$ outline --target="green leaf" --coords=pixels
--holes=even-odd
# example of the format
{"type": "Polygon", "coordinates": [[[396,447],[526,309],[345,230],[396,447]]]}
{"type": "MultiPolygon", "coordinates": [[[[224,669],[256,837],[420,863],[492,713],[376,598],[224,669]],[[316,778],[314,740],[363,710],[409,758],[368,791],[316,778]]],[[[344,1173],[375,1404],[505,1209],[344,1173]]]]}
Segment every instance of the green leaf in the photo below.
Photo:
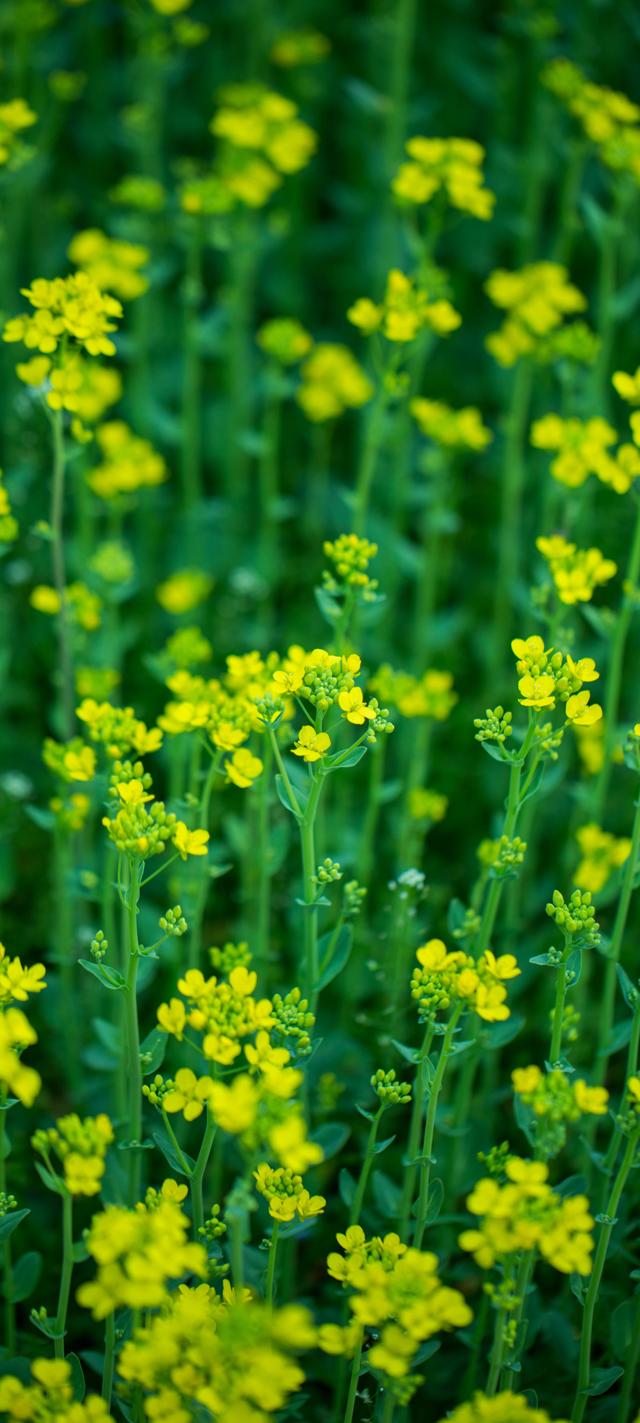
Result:
{"type": "Polygon", "coordinates": [[[432,1182],[429,1192],[426,1220],[428,1224],[436,1220],[439,1215],[443,1205],[445,1192],[443,1182],[439,1177],[432,1182]]]}
{"type": "Polygon", "coordinates": [[[312,1140],[322,1147],[325,1161],[339,1154],[351,1134],[350,1128],[346,1124],[335,1122],[323,1124],[313,1133],[312,1140]]]}
{"type": "Polygon", "coordinates": [[[638,1002],[639,991],[630,978],[621,964],[616,963],[616,971],[618,980],[625,1002],[631,1011],[634,1012],[638,1002]]]}
{"type": "Polygon", "coordinates": [[[597,1055],[599,1057],[613,1055],[628,1045],[631,1035],[632,1022],[631,1018],[626,1018],[624,1021],[616,1025],[613,1030],[608,1041],[597,1055]]]}
{"type": "Polygon", "coordinates": [[[327,623],[331,626],[335,626],[341,616],[341,608],[338,602],[322,587],[316,587],[314,591],[316,602],[321,613],[327,623]]]}
{"type": "Polygon", "coordinates": [[[355,1179],[352,1175],[346,1168],[342,1168],[339,1173],[338,1180],[338,1187],[339,1193],[344,1205],[349,1209],[352,1205],[355,1198],[357,1183],[355,1179]]]}
{"type": "Polygon", "coordinates": [[[108,965],[86,960],[80,958],[79,963],[85,971],[93,976],[106,988],[113,991],[121,991],[126,989],[126,980],[120,972],[108,965]]]}
{"type": "Polygon", "coordinates": [[[340,757],[339,764],[332,765],[330,759],[327,763],[327,769],[332,772],[345,770],[357,764],[364,756],[367,752],[368,748],[366,745],[355,746],[340,757]]]}
{"type": "Polygon", "coordinates": [[[71,1382],[74,1399],[78,1402],[82,1402],[85,1396],[86,1388],[83,1370],[79,1357],[74,1353],[68,1353],[65,1357],[71,1368],[71,1382]]]}
{"type": "Polygon", "coordinates": [[[36,1251],[24,1253],[16,1262],[13,1269],[11,1293],[13,1301],[17,1303],[24,1301],[32,1294],[39,1280],[43,1261],[42,1255],[36,1251]]]}
{"type": "Polygon", "coordinates": [[[22,1209],[11,1211],[4,1216],[0,1218],[0,1241],[7,1240],[21,1222],[24,1219],[31,1213],[27,1207],[22,1209]]]}
{"type": "Polygon", "coordinates": [[[35,1162],[35,1168],[47,1189],[60,1196],[64,1196],[64,1188],[61,1182],[39,1162],[35,1162]]]}
{"type": "Polygon", "coordinates": [[[514,1040],[519,1034],[525,1023],[524,1015],[514,1012],[507,1021],[499,1023],[488,1025],[484,1034],[484,1045],[490,1050],[497,1050],[514,1040]]]}
{"type": "Polygon", "coordinates": [[[419,1059],[419,1049],[404,1044],[396,1040],[392,1040],[392,1044],[404,1059],[406,1061],[414,1065],[418,1063],[419,1059]]]}
{"type": "Polygon", "coordinates": [[[402,1190],[397,1184],[381,1171],[375,1170],[372,1174],[372,1190],[374,1201],[381,1215],[388,1219],[396,1219],[400,1212],[402,1201],[402,1190]]]}
{"type": "Polygon", "coordinates": [[[582,1392],[589,1397],[599,1396],[607,1392],[612,1386],[616,1382],[624,1375],[624,1369],[620,1366],[615,1365],[607,1368],[597,1368],[591,1371],[591,1381],[588,1387],[582,1392]]]}
{"type": "Polygon", "coordinates": [[[142,1063],[142,1073],[144,1077],[154,1074],[159,1070],[164,1058],[168,1042],[168,1034],[157,1027],[150,1031],[143,1041],[140,1047],[140,1053],[141,1059],[148,1059],[142,1063]]]}
{"type": "Polygon", "coordinates": [[[396,1135],[395,1134],[388,1138],[376,1143],[373,1154],[378,1155],[383,1154],[396,1139],[396,1135]]]}
{"type": "MultiPolygon", "coordinates": [[[[284,808],[298,820],[300,819],[300,815],[290,802],[286,786],[281,775],[277,774],[275,778],[276,791],[279,799],[284,808]]],[[[304,809],[308,795],[302,794],[298,788],[294,788],[294,792],[300,809],[304,809]]]]}
{"type": "Polygon", "coordinates": [[[331,931],[319,940],[318,948],[321,970],[319,978],[316,984],[316,992],[320,991],[333,981],[346,965],[350,957],[353,943],[353,933],[350,925],[343,925],[338,935],[329,960],[325,966],[324,957],[334,933],[331,931]]]}
{"type": "Polygon", "coordinates": [[[183,1160],[187,1169],[185,1170],[169,1137],[159,1129],[154,1129],[152,1133],[153,1140],[175,1173],[189,1179],[195,1167],[195,1161],[181,1148],[183,1160]]]}

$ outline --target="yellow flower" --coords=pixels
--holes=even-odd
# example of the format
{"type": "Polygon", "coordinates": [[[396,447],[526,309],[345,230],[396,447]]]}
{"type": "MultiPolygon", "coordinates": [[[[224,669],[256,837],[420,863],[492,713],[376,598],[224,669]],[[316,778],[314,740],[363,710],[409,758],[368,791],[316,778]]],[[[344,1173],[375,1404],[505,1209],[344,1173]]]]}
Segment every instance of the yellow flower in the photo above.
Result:
{"type": "Polygon", "coordinates": [[[590,704],[590,694],[589,690],[579,692],[568,698],[565,708],[566,717],[569,722],[579,726],[591,726],[602,718],[602,708],[598,703],[590,704]]]}
{"type": "Polygon", "coordinates": [[[296,743],[293,748],[293,753],[308,763],[316,762],[326,754],[331,744],[331,740],[328,734],[324,732],[316,732],[312,725],[306,724],[301,729],[296,743]]]}
{"type": "Polygon", "coordinates": [[[221,1082],[213,1082],[210,1094],[210,1109],[217,1125],[230,1134],[239,1135],[243,1133],[253,1125],[258,1110],[259,1100],[258,1089],[249,1075],[241,1074],[233,1079],[228,1086],[221,1082]]]}
{"type": "Polygon", "coordinates": [[[235,751],[231,758],[226,762],[225,767],[228,778],[237,786],[241,788],[247,788],[259,777],[263,769],[263,762],[244,746],[235,751]]]}
{"type": "Polygon", "coordinates": [[[533,676],[526,674],[519,680],[518,687],[520,694],[519,700],[521,705],[530,706],[537,710],[555,706],[555,681],[552,675],[544,673],[539,676],[533,676]]]}
{"type": "Polygon", "coordinates": [[[365,703],[361,688],[354,686],[351,690],[340,692],[338,700],[338,704],[346,720],[354,725],[363,725],[365,721],[373,719],[377,713],[365,703]]]}
{"type": "Polygon", "coordinates": [[[171,1114],[181,1111],[186,1121],[191,1121],[200,1116],[206,1103],[210,1098],[213,1081],[209,1076],[197,1078],[195,1073],[189,1068],[180,1068],[176,1073],[171,1089],[162,1097],[162,1104],[165,1110],[171,1114]]]}
{"type": "Polygon", "coordinates": [[[207,848],[209,838],[209,832],[203,829],[198,829],[190,831],[184,822],[178,821],[174,828],[172,841],[179,853],[181,859],[186,860],[188,856],[203,856],[208,853],[207,848]]]}

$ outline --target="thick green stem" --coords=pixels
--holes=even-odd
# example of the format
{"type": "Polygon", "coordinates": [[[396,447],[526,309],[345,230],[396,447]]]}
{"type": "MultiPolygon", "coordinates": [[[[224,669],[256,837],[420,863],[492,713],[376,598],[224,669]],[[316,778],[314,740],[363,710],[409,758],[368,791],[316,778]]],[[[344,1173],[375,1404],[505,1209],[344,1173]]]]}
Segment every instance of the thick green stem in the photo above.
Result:
{"type": "Polygon", "coordinates": [[[101,1395],[109,1410],[111,1402],[115,1365],[115,1315],[111,1311],[105,1322],[105,1351],[101,1395]]]}
{"type": "Polygon", "coordinates": [[[602,1222],[595,1256],[584,1305],[576,1394],[571,1418],[573,1423],[581,1423],[587,1403],[587,1390],[590,1382],[592,1341],[594,1316],[611,1237],[616,1223],[617,1213],[626,1182],[635,1158],[640,1133],[637,1128],[629,1138],[623,1158],[607,1204],[606,1221],[602,1222]]]}
{"type": "Polygon", "coordinates": [[[552,1066],[557,1063],[561,1055],[564,1012],[564,1007],[567,988],[567,982],[565,962],[564,956],[556,971],[556,984],[550,1048],[550,1062],[552,1066]]]}
{"type": "Polygon", "coordinates": [[[140,1144],[142,1132],[142,1072],[141,1068],[137,994],[137,977],[139,961],[138,929],[137,924],[139,891],[136,862],[130,865],[127,906],[128,952],[125,997],[125,1026],[127,1067],[129,1151],[128,1196],[130,1207],[139,1201],[141,1172],[140,1144]]]}
{"type": "Polygon", "coordinates": [[[494,1336],[490,1359],[490,1368],[486,1388],[486,1392],[489,1397],[493,1397],[496,1393],[503,1363],[506,1344],[505,1337],[505,1327],[509,1319],[509,1315],[506,1309],[500,1308],[497,1312],[494,1332],[494,1336]]]}
{"type": "Polygon", "coordinates": [[[353,1360],[348,1393],[343,1418],[343,1423],[352,1423],[354,1412],[362,1358],[363,1340],[361,1335],[353,1360]]]}
{"type": "Polygon", "coordinates": [[[426,1082],[427,1061],[433,1039],[433,1023],[429,1021],[419,1055],[407,1149],[407,1163],[405,1168],[404,1183],[400,1216],[399,1234],[403,1241],[407,1241],[414,1197],[417,1168],[416,1158],[418,1154],[423,1119],[426,1082]]]}
{"type": "Polygon", "coordinates": [[[200,1148],[190,1181],[190,1192],[194,1233],[197,1238],[199,1230],[204,1226],[203,1182],[204,1176],[209,1160],[216,1132],[216,1124],[212,1116],[207,1112],[205,1129],[200,1148]]]}
{"type": "Polygon", "coordinates": [[[60,602],[57,617],[58,639],[58,685],[64,739],[72,738],[74,725],[74,698],[73,671],[68,614],[66,599],[66,580],[64,538],[65,449],[62,411],[56,411],[52,417],[53,447],[53,461],[50,514],[53,583],[60,602]]]}
{"type": "Polygon", "coordinates": [[[63,1359],[65,1355],[64,1340],[73,1266],[73,1197],[66,1189],[62,1199],[62,1231],[63,1251],[57,1310],[55,1321],[54,1355],[56,1359],[63,1359]]]}
{"type": "Polygon", "coordinates": [[[303,972],[305,991],[310,1003],[311,1011],[314,1011],[318,995],[317,984],[319,976],[318,953],[318,935],[317,931],[318,911],[312,906],[317,894],[314,878],[317,867],[315,845],[315,820],[319,801],[324,782],[323,776],[319,772],[312,784],[307,804],[300,825],[300,837],[303,879],[303,897],[305,902],[303,935],[304,949],[304,968],[303,972]]]}
{"type": "Polygon", "coordinates": [[[604,715],[605,727],[603,763],[596,786],[593,807],[594,820],[600,823],[608,792],[612,768],[612,754],[615,743],[626,648],[632,617],[637,607],[637,587],[640,574],[640,499],[637,504],[636,518],[629,559],[625,572],[624,589],[624,599],[616,620],[612,641],[604,695],[604,715]]]}
{"type": "Polygon", "coordinates": [[[273,1306],[275,1290],[275,1277],[279,1229],[279,1220],[274,1220],[270,1241],[265,1290],[265,1299],[268,1306],[273,1306]]]}
{"type": "MultiPolygon", "coordinates": [[[[5,1340],[9,1358],[15,1353],[16,1334],[15,1315],[15,1307],[12,1296],[13,1289],[12,1249],[10,1236],[5,1236],[2,1248],[5,1340]]],[[[7,1110],[4,1101],[0,1105],[0,1193],[7,1193],[7,1174],[6,1163],[9,1150],[6,1128],[7,1110]]]]}
{"type": "Polygon", "coordinates": [[[420,1249],[427,1221],[433,1147],[438,1101],[457,1025],[463,1010],[463,1005],[459,1004],[454,1011],[450,1020],[443,1038],[437,1065],[430,1091],[424,1131],[420,1169],[420,1187],[416,1217],[416,1224],[413,1241],[414,1248],[420,1249]]]}
{"type": "Polygon", "coordinates": [[[195,216],[189,220],[188,242],[184,291],[184,353],[182,394],[181,467],[183,500],[186,511],[191,511],[202,497],[202,446],[201,423],[202,383],[203,372],[198,327],[198,316],[202,298],[202,256],[203,234],[200,218],[195,216]]]}
{"type": "Polygon", "coordinates": [[[371,1123],[367,1141],[366,1149],[350,1214],[349,1225],[355,1225],[359,1223],[368,1182],[375,1154],[375,1149],[378,1129],[384,1109],[382,1105],[376,1113],[371,1123]]]}
{"type": "Polygon", "coordinates": [[[530,407],[533,378],[533,366],[530,360],[522,358],[517,365],[508,415],[501,479],[501,502],[491,655],[489,663],[491,695],[494,699],[502,679],[513,612],[514,594],[519,572],[521,511],[525,474],[525,439],[530,407]]]}
{"type": "Polygon", "coordinates": [[[622,886],[606,961],[603,991],[598,1014],[598,1040],[597,1083],[605,1082],[610,1054],[610,1041],[614,1018],[617,977],[617,965],[620,958],[640,852],[640,794],[635,809],[630,853],[625,864],[622,886]]]}

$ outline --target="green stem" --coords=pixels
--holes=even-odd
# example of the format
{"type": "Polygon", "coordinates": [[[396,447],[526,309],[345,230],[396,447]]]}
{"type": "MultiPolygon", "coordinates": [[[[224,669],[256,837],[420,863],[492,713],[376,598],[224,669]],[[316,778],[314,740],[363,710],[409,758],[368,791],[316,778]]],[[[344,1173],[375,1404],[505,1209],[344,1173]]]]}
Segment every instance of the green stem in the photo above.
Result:
{"type": "Polygon", "coordinates": [[[265,1291],[265,1298],[267,1306],[272,1307],[274,1302],[274,1289],[279,1229],[280,1221],[274,1220],[270,1241],[265,1291]]]}
{"type": "Polygon", "coordinates": [[[507,1361],[504,1365],[500,1380],[500,1391],[515,1387],[515,1377],[518,1371],[518,1363],[523,1352],[528,1322],[525,1314],[527,1297],[535,1262],[535,1252],[531,1250],[522,1255],[520,1262],[516,1282],[516,1293],[518,1300],[515,1316],[516,1331],[514,1344],[507,1361]]]}
{"type": "Polygon", "coordinates": [[[233,1285],[237,1298],[241,1297],[244,1286],[244,1264],[243,1251],[245,1231],[245,1220],[243,1214],[238,1211],[234,1211],[230,1223],[230,1234],[231,1268],[233,1285]]]}
{"type": "Polygon", "coordinates": [[[355,1225],[359,1223],[369,1177],[373,1163],[378,1130],[384,1109],[381,1104],[371,1123],[367,1141],[365,1155],[360,1172],[356,1191],[352,1205],[349,1221],[349,1225],[355,1225]]]}
{"type": "Polygon", "coordinates": [[[433,1022],[428,1022],[419,1054],[407,1150],[407,1157],[400,1217],[399,1233],[402,1240],[407,1241],[412,1210],[417,1172],[416,1158],[418,1154],[422,1127],[426,1086],[427,1061],[434,1035],[433,1022]]]}
{"type": "Polygon", "coordinates": [[[622,605],[617,616],[612,641],[604,698],[604,713],[605,727],[603,764],[596,785],[593,808],[594,819],[600,823],[607,796],[612,769],[612,754],[615,742],[626,647],[632,617],[637,607],[636,591],[640,574],[640,501],[638,499],[633,537],[624,582],[625,591],[622,605]]]}
{"type": "Polygon", "coordinates": [[[624,1371],[615,1423],[627,1423],[635,1390],[637,1373],[640,1362],[640,1290],[636,1295],[635,1310],[630,1340],[624,1364],[624,1371]]]}
{"type": "Polygon", "coordinates": [[[113,1311],[107,1317],[105,1323],[105,1352],[101,1396],[109,1410],[111,1402],[115,1365],[115,1315],[113,1311]]]}
{"type": "Polygon", "coordinates": [[[530,406],[533,380],[533,362],[523,357],[517,364],[508,416],[501,479],[501,501],[490,670],[491,695],[494,699],[502,678],[512,617],[514,594],[519,571],[521,510],[525,475],[524,446],[530,406]]]}
{"type": "MultiPolygon", "coordinates": [[[[191,917],[191,930],[189,940],[189,968],[199,968],[202,954],[202,929],[209,885],[209,878],[207,872],[207,861],[205,857],[200,872],[194,907],[191,917]]],[[[222,752],[217,751],[211,758],[203,789],[198,816],[198,827],[209,831],[211,815],[210,807],[212,791],[222,758],[222,752]]]]}
{"type": "Polygon", "coordinates": [[[201,413],[203,371],[198,326],[198,316],[202,298],[202,256],[203,234],[200,218],[196,216],[189,220],[188,242],[184,288],[184,361],[183,365],[181,470],[184,507],[189,512],[202,497],[202,460],[201,413]]]}
{"type": "Polygon", "coordinates": [[[64,518],[65,464],[66,460],[62,411],[56,411],[51,419],[53,438],[53,465],[51,490],[50,523],[52,535],[52,570],[54,585],[59,601],[59,609],[57,617],[58,637],[58,676],[63,734],[66,740],[72,737],[74,726],[74,699],[73,672],[68,611],[66,600],[66,578],[64,544],[64,518]]]}
{"type": "MultiPolygon", "coordinates": [[[[9,1358],[15,1354],[16,1337],[15,1308],[12,1296],[13,1286],[12,1249],[10,1236],[5,1236],[2,1249],[5,1337],[9,1358]]],[[[6,1120],[7,1110],[4,1101],[0,1105],[0,1193],[7,1193],[7,1172],[6,1163],[9,1151],[9,1144],[6,1129],[6,1120]]]]}
{"type": "MultiPolygon", "coordinates": [[[[640,1053],[640,992],[636,999],[632,1020],[631,1033],[628,1049],[624,1083],[628,1082],[629,1078],[636,1075],[638,1068],[638,1061],[640,1053]]],[[[617,1159],[619,1148],[623,1135],[620,1125],[616,1125],[602,1164],[607,1178],[611,1175],[617,1159]]],[[[624,1103],[624,1095],[623,1100],[620,1104],[618,1111],[618,1115],[622,1112],[624,1103]]]]}
{"type": "Polygon", "coordinates": [[[437,1065],[430,1092],[426,1118],[422,1149],[422,1160],[420,1166],[420,1187],[413,1244],[416,1249],[421,1248],[427,1218],[433,1147],[438,1101],[457,1025],[463,1010],[463,1005],[459,1004],[454,1011],[450,1020],[443,1038],[437,1065]]]}
{"type": "Polygon", "coordinates": [[[304,975],[305,995],[309,1000],[311,1011],[314,1012],[318,994],[317,985],[319,976],[318,953],[318,910],[312,906],[317,891],[313,879],[317,867],[315,845],[315,821],[318,805],[324,782],[322,774],[318,773],[313,781],[312,786],[302,819],[299,825],[303,876],[303,897],[305,901],[303,938],[304,946],[304,975]]]}
{"type": "Polygon", "coordinates": [[[365,885],[369,883],[373,861],[377,827],[381,809],[380,794],[384,780],[385,758],[387,738],[381,737],[369,757],[369,767],[368,788],[357,863],[358,867],[357,874],[361,883],[365,885]]]}
{"type": "Polygon", "coordinates": [[[381,1417],[381,1423],[392,1423],[393,1418],[396,1406],[396,1399],[393,1393],[388,1388],[384,1399],[381,1417]]]}
{"type": "Polygon", "coordinates": [[[366,525],[370,496],[383,438],[385,416],[388,402],[388,392],[382,379],[367,415],[365,435],[358,469],[354,494],[353,529],[356,534],[362,536],[366,525]]]}
{"type": "Polygon", "coordinates": [[[489,1373],[486,1388],[486,1394],[492,1398],[496,1393],[503,1362],[505,1350],[505,1327],[508,1321],[509,1315],[507,1309],[501,1308],[497,1311],[495,1324],[493,1344],[491,1353],[489,1373]]]}
{"type": "Polygon", "coordinates": [[[565,960],[564,956],[556,971],[556,984],[550,1050],[550,1062],[552,1066],[557,1063],[561,1055],[564,1009],[567,987],[565,960]]]}
{"type": "Polygon", "coordinates": [[[137,875],[137,862],[130,864],[127,906],[128,952],[125,997],[125,1022],[127,1065],[129,1154],[128,1195],[130,1207],[139,1201],[141,1172],[140,1149],[131,1143],[140,1143],[142,1132],[142,1072],[141,1068],[137,994],[137,977],[139,961],[139,950],[137,921],[139,896],[139,885],[137,875]]]}
{"type": "Polygon", "coordinates": [[[269,819],[270,799],[273,752],[271,741],[266,737],[263,751],[264,765],[258,788],[258,837],[259,843],[255,935],[256,958],[264,973],[268,971],[270,939],[272,861],[273,859],[269,832],[270,828],[269,819]]]}
{"type": "Polygon", "coordinates": [[[611,1237],[616,1223],[617,1211],[636,1153],[640,1132],[637,1128],[629,1138],[621,1164],[609,1198],[606,1213],[607,1219],[602,1222],[592,1270],[585,1300],[580,1349],[576,1394],[571,1418],[573,1423],[581,1423],[587,1403],[587,1391],[590,1381],[592,1337],[595,1310],[611,1237]]]}
{"type": "Polygon", "coordinates": [[[63,1359],[65,1355],[64,1341],[73,1265],[73,1197],[66,1189],[62,1199],[63,1218],[62,1223],[63,1251],[57,1311],[55,1321],[54,1355],[56,1359],[63,1359]]]}
{"type": "Polygon", "coordinates": [[[640,794],[635,809],[630,853],[625,863],[623,880],[606,961],[603,990],[598,1017],[598,1042],[597,1083],[605,1082],[610,1054],[609,1046],[615,1011],[615,1002],[617,979],[617,965],[620,958],[640,852],[640,794]]]}
{"type": "Polygon", "coordinates": [[[204,1225],[203,1183],[204,1174],[209,1161],[216,1132],[216,1123],[207,1110],[205,1130],[196,1162],[190,1180],[190,1189],[193,1225],[195,1237],[204,1225]]]}
{"type": "Polygon", "coordinates": [[[362,1334],[355,1352],[351,1371],[349,1387],[343,1419],[343,1423],[352,1423],[353,1418],[361,1365],[363,1345],[363,1338],[362,1334]]]}

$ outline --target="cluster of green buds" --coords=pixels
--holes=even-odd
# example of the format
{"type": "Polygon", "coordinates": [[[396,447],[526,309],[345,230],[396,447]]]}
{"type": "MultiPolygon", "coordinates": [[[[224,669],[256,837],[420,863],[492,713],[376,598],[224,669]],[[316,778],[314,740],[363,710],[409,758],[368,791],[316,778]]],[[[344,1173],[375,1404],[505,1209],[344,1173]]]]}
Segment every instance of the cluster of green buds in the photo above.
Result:
{"type": "Polygon", "coordinates": [[[272,1000],[273,1033],[288,1041],[294,1046],[295,1054],[299,1057],[306,1056],[311,1050],[311,1033],[316,1021],[314,1013],[310,1011],[308,999],[302,997],[300,987],[294,987],[284,996],[278,993],[274,994],[272,1000]]]}
{"type": "Polygon", "coordinates": [[[166,1079],[159,1073],[155,1075],[150,1083],[144,1083],[142,1087],[142,1092],[147,1101],[153,1106],[162,1111],[164,1098],[173,1090],[174,1084],[170,1079],[166,1079]]]}
{"type": "Polygon", "coordinates": [[[616,1120],[616,1124],[624,1135],[630,1136],[640,1134],[640,1077],[632,1076],[627,1080],[625,1096],[621,1111],[616,1120]]]}
{"type": "Polygon", "coordinates": [[[255,704],[258,719],[264,726],[276,726],[281,719],[285,709],[285,704],[282,698],[278,697],[274,697],[271,693],[266,693],[261,697],[256,699],[255,704]]]}
{"type": "Polygon", "coordinates": [[[506,1166],[509,1159],[513,1154],[509,1142],[505,1140],[501,1143],[492,1146],[487,1153],[481,1151],[477,1153],[477,1160],[485,1169],[488,1175],[496,1179],[503,1180],[506,1175],[506,1166]]]}
{"type": "Polygon", "coordinates": [[[323,570],[323,583],[326,590],[333,596],[344,591],[348,588],[355,589],[364,596],[375,594],[379,582],[369,577],[368,568],[371,561],[378,554],[378,546],[352,533],[340,535],[335,541],[324,541],[323,552],[333,565],[335,571],[323,570]]]}
{"type": "Polygon", "coordinates": [[[246,941],[236,942],[227,941],[222,947],[213,946],[208,949],[208,955],[213,968],[223,977],[228,978],[233,969],[239,967],[248,968],[252,961],[252,954],[246,941]]]}
{"type": "Polygon", "coordinates": [[[520,1304],[520,1298],[515,1287],[515,1282],[510,1276],[497,1281],[487,1281],[484,1286],[484,1292],[491,1302],[493,1308],[504,1316],[511,1315],[511,1318],[505,1318],[501,1332],[501,1338],[505,1348],[510,1349],[514,1347],[517,1335],[518,1325],[515,1313],[520,1304]]]}
{"type": "Polygon", "coordinates": [[[208,1216],[205,1220],[203,1225],[198,1229],[198,1233],[207,1244],[211,1244],[226,1234],[227,1228],[226,1224],[221,1218],[221,1206],[214,1203],[208,1216]]]}
{"type": "Polygon", "coordinates": [[[589,948],[597,946],[600,940],[599,925],[595,918],[595,908],[592,902],[592,896],[590,891],[573,890],[567,902],[560,891],[555,889],[550,901],[546,906],[546,912],[562,931],[566,941],[571,941],[573,947],[589,948]]]}
{"type": "Polygon", "coordinates": [[[102,822],[107,830],[110,839],[120,853],[124,853],[134,859],[145,859],[164,852],[167,842],[172,838],[177,822],[175,814],[167,812],[164,802],[154,801],[148,809],[146,804],[139,803],[121,806],[113,818],[106,816],[102,822]]]}
{"type": "Polygon", "coordinates": [[[99,930],[91,941],[90,948],[91,957],[98,963],[102,962],[106,956],[109,948],[109,943],[102,930],[99,930]]]}
{"type": "MultiPolygon", "coordinates": [[[[562,1042],[572,1045],[578,1041],[581,1016],[580,1012],[571,1003],[567,1001],[564,1006],[562,1018],[562,1023],[561,1036],[562,1042]]],[[[554,1011],[552,1008],[549,1013],[549,1022],[552,1026],[554,1017],[554,1011]]]]}
{"type": "Polygon", "coordinates": [[[327,885],[340,880],[343,874],[342,868],[339,862],[333,861],[329,858],[325,858],[325,860],[317,867],[316,874],[312,877],[313,881],[318,887],[327,885]]]}
{"type": "Polygon", "coordinates": [[[476,730],[475,739],[481,742],[493,743],[501,747],[512,733],[512,713],[503,709],[502,705],[492,709],[487,708],[484,717],[475,718],[473,723],[476,730]]]}
{"type": "Polygon", "coordinates": [[[394,1069],[386,1071],[381,1068],[375,1071],[370,1080],[372,1089],[384,1107],[407,1103],[411,1100],[412,1091],[411,1084],[398,1080],[397,1075],[394,1069]]]}
{"type": "Polygon", "coordinates": [[[149,792],[152,782],[152,778],[149,772],[145,772],[142,761],[132,762],[128,760],[116,760],[113,764],[109,780],[109,787],[110,799],[119,801],[118,786],[122,784],[127,784],[134,780],[139,781],[145,792],[149,792]]]}
{"type": "Polygon", "coordinates": [[[628,768],[640,774],[640,723],[636,723],[628,733],[624,745],[624,761],[628,768]]]}
{"type": "Polygon", "coordinates": [[[551,721],[534,727],[534,744],[540,755],[552,761],[557,761],[559,750],[564,736],[564,726],[554,727],[551,721]]]}
{"type": "Polygon", "coordinates": [[[364,900],[367,894],[367,888],[360,885],[357,880],[348,881],[344,886],[343,915],[345,920],[351,919],[357,917],[361,912],[364,900]]]}
{"type": "Polygon", "coordinates": [[[481,916],[472,906],[465,906],[459,922],[455,925],[451,931],[451,935],[454,940],[462,943],[474,940],[479,931],[481,924],[481,916]]]}
{"type": "Polygon", "coordinates": [[[524,860],[528,844],[519,837],[510,838],[503,834],[494,844],[495,854],[490,866],[489,872],[491,877],[504,879],[516,876],[524,860]]]}
{"type": "MultiPolygon", "coordinates": [[[[319,712],[326,712],[337,703],[342,692],[350,692],[355,684],[354,674],[349,665],[352,659],[335,657],[329,665],[319,664],[307,668],[303,675],[299,694],[314,705],[319,712]]],[[[355,659],[357,666],[359,666],[359,659],[355,659]]]]}
{"type": "Polygon", "coordinates": [[[13,1194],[2,1191],[0,1193],[0,1218],[17,1209],[18,1203],[17,1199],[13,1194]]]}
{"type": "Polygon", "coordinates": [[[159,926],[166,936],[178,938],[182,936],[187,932],[188,926],[180,904],[166,910],[166,914],[159,919],[159,926]]]}

